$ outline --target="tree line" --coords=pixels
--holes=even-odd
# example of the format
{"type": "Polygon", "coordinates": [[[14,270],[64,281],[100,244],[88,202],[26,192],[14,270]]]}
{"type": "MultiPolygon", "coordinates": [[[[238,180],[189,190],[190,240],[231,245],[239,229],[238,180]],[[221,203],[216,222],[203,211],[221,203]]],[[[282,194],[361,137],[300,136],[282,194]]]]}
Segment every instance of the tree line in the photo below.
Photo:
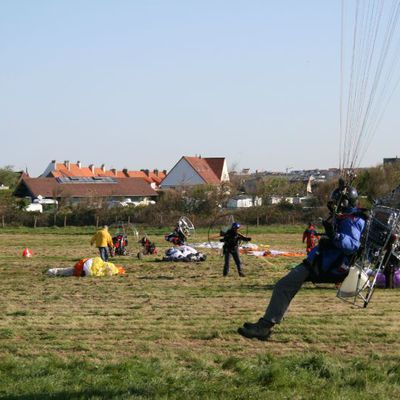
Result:
{"type": "MultiPolygon", "coordinates": [[[[26,201],[12,196],[19,177],[11,166],[0,168],[0,185],[8,186],[9,190],[0,190],[0,226],[83,226],[107,224],[122,221],[151,226],[160,226],[173,225],[181,215],[187,215],[194,221],[196,226],[208,226],[222,214],[231,214],[244,223],[258,225],[281,224],[303,224],[311,221],[315,222],[326,216],[327,211],[325,206],[330,194],[337,185],[337,180],[320,183],[313,188],[313,194],[306,206],[290,204],[284,201],[276,205],[269,204],[268,200],[271,195],[289,196],[298,195],[303,197],[306,193],[306,185],[302,183],[292,183],[283,177],[267,177],[260,179],[253,188],[251,195],[263,198],[263,206],[231,210],[226,209],[227,199],[243,192],[243,182],[233,180],[230,184],[219,187],[203,185],[190,188],[162,191],[156,204],[143,207],[95,207],[85,202],[73,207],[66,201],[62,201],[57,209],[44,213],[29,213],[25,211],[26,201]]],[[[369,208],[374,200],[389,193],[400,184],[400,163],[386,166],[379,166],[358,171],[354,184],[360,194],[361,206],[369,208]]]]}

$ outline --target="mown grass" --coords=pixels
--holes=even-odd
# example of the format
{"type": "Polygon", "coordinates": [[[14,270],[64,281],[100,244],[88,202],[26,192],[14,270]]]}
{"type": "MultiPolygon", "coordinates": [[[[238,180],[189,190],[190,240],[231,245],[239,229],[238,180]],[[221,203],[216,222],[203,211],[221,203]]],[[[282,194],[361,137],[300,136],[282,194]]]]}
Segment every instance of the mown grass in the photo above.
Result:
{"type": "MultiPolygon", "coordinates": [[[[94,233],[95,229],[93,226],[74,226],[60,227],[56,226],[48,227],[38,227],[34,228],[28,227],[19,227],[8,226],[1,228],[1,234],[25,234],[29,235],[33,234],[56,235],[73,235],[80,234],[85,235],[94,233]]],[[[274,234],[279,233],[296,233],[303,232],[305,228],[301,225],[281,225],[253,226],[243,225],[244,230],[250,229],[252,233],[270,233],[274,234]]],[[[128,232],[134,228],[140,232],[155,235],[162,235],[169,232],[172,227],[151,227],[138,224],[136,225],[133,224],[125,226],[128,232]]],[[[200,227],[195,230],[202,236],[206,236],[209,230],[209,227],[200,227]]],[[[116,231],[120,229],[117,224],[110,225],[110,230],[116,231]]],[[[215,225],[216,232],[218,229],[219,225],[215,225]]]]}
{"type": "MultiPolygon", "coordinates": [[[[277,327],[269,342],[245,340],[235,332],[245,320],[257,320],[264,310],[274,283],[302,258],[258,258],[243,256],[247,276],[241,280],[233,269],[227,278],[222,278],[222,259],[216,251],[207,251],[208,261],[198,264],[155,262],[155,256],[148,256],[140,260],[135,257],[139,247],[134,241],[130,242],[130,256],[115,258],[127,271],[125,276],[105,278],[49,278],[45,273],[49,267],[71,267],[76,259],[97,255],[97,250],[89,246],[91,232],[61,233],[32,231],[8,231],[0,233],[0,287],[2,299],[0,303],[0,399],[256,399],[359,399],[392,399],[400,396],[400,352],[398,344],[398,290],[378,290],[368,309],[357,309],[335,298],[335,290],[332,285],[306,285],[292,303],[284,323],[277,327]],[[27,246],[32,248],[35,257],[22,259],[22,249],[27,246]]],[[[302,250],[301,235],[286,232],[274,233],[250,228],[249,232],[256,242],[270,245],[273,249],[302,250]]],[[[161,235],[153,237],[162,251],[167,245],[161,235]]],[[[208,233],[200,232],[194,241],[205,241],[208,233]]]]}

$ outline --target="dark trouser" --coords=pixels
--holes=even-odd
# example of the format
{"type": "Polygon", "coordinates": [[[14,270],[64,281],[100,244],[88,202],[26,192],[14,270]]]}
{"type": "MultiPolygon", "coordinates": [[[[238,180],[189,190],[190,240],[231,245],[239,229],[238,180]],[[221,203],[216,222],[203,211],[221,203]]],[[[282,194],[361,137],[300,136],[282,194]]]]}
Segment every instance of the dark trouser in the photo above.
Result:
{"type": "Polygon", "coordinates": [[[280,323],[291,301],[300,289],[303,283],[309,279],[311,274],[309,267],[302,263],[297,266],[277,282],[273,290],[272,296],[263,318],[265,320],[275,324],[280,323]]]}
{"type": "Polygon", "coordinates": [[[108,248],[106,247],[99,247],[99,249],[100,257],[101,257],[103,261],[107,262],[108,260],[108,248]]]}
{"type": "Polygon", "coordinates": [[[223,274],[224,276],[228,275],[230,266],[230,256],[232,256],[234,260],[239,274],[243,272],[241,267],[241,263],[239,255],[239,250],[240,249],[236,248],[231,250],[224,249],[224,263],[223,274]]]}

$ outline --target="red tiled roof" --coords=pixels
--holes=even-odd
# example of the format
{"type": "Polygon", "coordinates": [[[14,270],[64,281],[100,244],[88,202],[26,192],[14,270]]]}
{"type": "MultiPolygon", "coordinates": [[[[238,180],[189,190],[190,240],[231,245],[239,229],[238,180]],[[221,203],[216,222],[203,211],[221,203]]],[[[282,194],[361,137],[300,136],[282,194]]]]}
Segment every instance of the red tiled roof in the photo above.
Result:
{"type": "Polygon", "coordinates": [[[111,170],[104,170],[100,168],[95,168],[95,171],[94,176],[114,177],[119,178],[125,178],[127,177],[123,171],[115,171],[115,172],[111,170]]]}
{"type": "Polygon", "coordinates": [[[214,172],[219,179],[221,179],[224,165],[225,163],[225,158],[221,158],[214,157],[210,158],[204,158],[210,167],[214,172]]]}
{"type": "Polygon", "coordinates": [[[57,177],[65,176],[72,177],[89,177],[93,176],[93,173],[89,167],[83,167],[79,168],[78,164],[72,163],[69,164],[69,168],[63,163],[57,163],[54,170],[51,173],[52,176],[57,177]]]}
{"type": "Polygon", "coordinates": [[[165,178],[166,174],[162,172],[159,171],[158,174],[153,173],[155,172],[150,172],[149,175],[150,179],[158,185],[159,185],[164,178],[165,178]]]}
{"type": "Polygon", "coordinates": [[[189,157],[185,156],[183,157],[201,177],[207,184],[219,184],[221,183],[220,179],[213,170],[208,163],[206,159],[197,157],[189,157]]]}
{"type": "Polygon", "coordinates": [[[153,171],[149,171],[149,175],[148,175],[143,171],[127,171],[128,176],[131,177],[136,177],[144,179],[148,182],[150,183],[154,182],[158,185],[164,179],[166,175],[163,172],[159,171],[156,175],[153,171]]]}
{"type": "Polygon", "coordinates": [[[144,171],[127,171],[128,177],[134,178],[140,178],[145,180],[150,183],[151,183],[151,179],[146,175],[144,171]]]}
{"type": "Polygon", "coordinates": [[[159,171],[157,176],[153,171],[149,171],[149,176],[143,171],[128,171],[108,170],[104,168],[92,167],[79,167],[78,163],[69,163],[68,167],[63,163],[55,163],[55,169],[50,172],[49,177],[93,177],[91,176],[108,177],[121,178],[132,177],[141,178],[150,183],[154,182],[158,185],[164,179],[166,175],[162,172],[159,171]]]}
{"type": "Polygon", "coordinates": [[[23,184],[34,198],[40,195],[44,197],[79,197],[83,198],[94,197],[116,197],[145,196],[152,197],[158,195],[156,191],[151,188],[142,178],[115,178],[116,183],[61,183],[55,178],[23,178],[20,183],[16,191],[19,192],[25,188],[19,186],[23,184]]]}

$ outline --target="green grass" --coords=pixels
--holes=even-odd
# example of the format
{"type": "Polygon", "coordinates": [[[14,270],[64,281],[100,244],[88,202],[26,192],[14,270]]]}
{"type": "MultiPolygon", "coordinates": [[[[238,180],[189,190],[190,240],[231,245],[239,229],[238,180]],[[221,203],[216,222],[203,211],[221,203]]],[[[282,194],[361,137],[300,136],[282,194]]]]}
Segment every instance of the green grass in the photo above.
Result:
{"type": "MultiPolygon", "coordinates": [[[[88,244],[93,230],[56,229],[50,230],[0,230],[0,399],[9,399],[323,399],[392,399],[400,396],[400,370],[398,290],[378,290],[368,309],[358,309],[338,300],[333,285],[306,285],[295,298],[283,323],[275,329],[270,341],[262,342],[243,339],[236,333],[237,327],[247,320],[256,320],[264,311],[274,283],[302,258],[257,258],[242,255],[247,275],[245,279],[239,279],[234,269],[226,279],[221,276],[223,261],[218,252],[207,251],[208,261],[198,264],[155,262],[155,255],[137,259],[138,245],[131,240],[129,257],[115,257],[115,262],[123,265],[127,271],[125,276],[104,278],[50,278],[44,273],[51,267],[71,267],[78,258],[96,256],[98,251],[88,244]],[[22,258],[22,249],[27,246],[33,249],[34,258],[22,258]]],[[[274,249],[302,250],[301,235],[280,229],[273,231],[250,228],[249,233],[257,243],[268,244],[274,249]]],[[[167,229],[152,237],[160,248],[159,259],[167,244],[161,236],[167,229]]],[[[208,233],[200,230],[193,241],[205,241],[208,233]]]]}
{"type": "MultiPolygon", "coordinates": [[[[48,227],[39,227],[35,228],[31,227],[17,227],[7,226],[0,229],[0,234],[25,234],[30,235],[34,234],[53,235],[77,235],[93,234],[95,231],[95,227],[91,226],[74,226],[60,227],[56,226],[48,227]]],[[[262,234],[267,233],[278,234],[293,233],[302,233],[306,227],[302,225],[283,225],[249,226],[244,223],[243,228],[244,231],[250,229],[251,233],[258,233],[262,234]]],[[[163,235],[171,230],[171,227],[151,227],[140,225],[132,225],[141,233],[145,233],[153,235],[163,235]]],[[[206,237],[209,229],[208,227],[197,228],[197,233],[206,237]]],[[[110,225],[110,231],[116,231],[120,228],[110,225]]],[[[215,226],[215,229],[218,230],[219,226],[215,226]]],[[[129,228],[127,228],[129,233],[129,228]]]]}

